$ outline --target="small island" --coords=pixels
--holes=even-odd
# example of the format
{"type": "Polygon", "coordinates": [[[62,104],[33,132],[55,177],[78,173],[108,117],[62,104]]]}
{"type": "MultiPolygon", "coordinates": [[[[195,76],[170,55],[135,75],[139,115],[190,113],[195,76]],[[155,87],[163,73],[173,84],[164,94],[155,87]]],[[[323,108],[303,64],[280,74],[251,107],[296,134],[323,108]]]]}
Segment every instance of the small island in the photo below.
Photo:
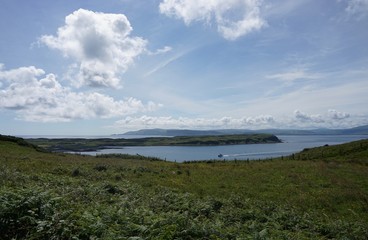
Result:
{"type": "Polygon", "coordinates": [[[46,138],[28,139],[27,141],[49,151],[60,152],[64,152],[71,151],[75,152],[94,151],[110,148],[134,146],[209,146],[230,145],[251,144],[280,143],[281,141],[277,136],[270,134],[234,134],[230,135],[200,136],[187,136],[165,137],[160,137],[138,138],[130,139],[120,138],[116,139],[110,138],[88,139],[80,138],[72,138],[50,139],[46,138]]]}

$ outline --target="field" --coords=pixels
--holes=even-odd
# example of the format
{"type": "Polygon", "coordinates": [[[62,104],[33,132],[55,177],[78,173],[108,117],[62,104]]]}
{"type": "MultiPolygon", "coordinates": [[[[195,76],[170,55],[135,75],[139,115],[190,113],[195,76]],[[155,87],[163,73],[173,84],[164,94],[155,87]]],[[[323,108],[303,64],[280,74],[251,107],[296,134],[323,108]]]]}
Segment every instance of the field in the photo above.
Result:
{"type": "Polygon", "coordinates": [[[96,157],[57,153],[48,153],[20,139],[2,137],[0,143],[0,239],[188,239],[368,239],[368,139],[338,146],[326,146],[305,150],[297,154],[279,159],[259,161],[207,161],[195,163],[173,163],[136,156],[118,155],[109,155],[96,157]]]}

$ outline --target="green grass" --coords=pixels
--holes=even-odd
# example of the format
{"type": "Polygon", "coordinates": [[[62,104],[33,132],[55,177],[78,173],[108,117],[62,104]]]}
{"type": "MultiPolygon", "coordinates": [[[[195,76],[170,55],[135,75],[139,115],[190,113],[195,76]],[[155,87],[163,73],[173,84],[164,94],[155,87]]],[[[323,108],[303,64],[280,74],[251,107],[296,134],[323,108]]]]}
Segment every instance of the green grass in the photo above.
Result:
{"type": "Polygon", "coordinates": [[[41,152],[32,146],[25,146],[16,141],[7,141],[3,139],[0,144],[0,239],[217,239],[367,239],[368,232],[368,140],[336,146],[328,146],[305,150],[300,153],[281,159],[262,161],[213,161],[197,163],[175,163],[143,158],[138,156],[112,155],[95,157],[56,153],[41,152]]]}

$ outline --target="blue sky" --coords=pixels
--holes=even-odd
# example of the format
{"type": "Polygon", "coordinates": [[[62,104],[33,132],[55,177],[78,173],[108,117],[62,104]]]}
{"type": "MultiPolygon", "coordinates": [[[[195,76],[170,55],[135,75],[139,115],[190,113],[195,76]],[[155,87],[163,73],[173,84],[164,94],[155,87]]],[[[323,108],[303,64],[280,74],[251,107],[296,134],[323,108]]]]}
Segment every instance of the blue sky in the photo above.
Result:
{"type": "Polygon", "coordinates": [[[156,0],[148,1],[126,0],[56,0],[52,1],[30,0],[1,0],[0,12],[0,133],[16,135],[104,135],[146,128],[220,129],[231,128],[255,129],[270,128],[345,128],[368,124],[368,0],[331,0],[327,1],[305,0],[211,0],[156,0]]]}

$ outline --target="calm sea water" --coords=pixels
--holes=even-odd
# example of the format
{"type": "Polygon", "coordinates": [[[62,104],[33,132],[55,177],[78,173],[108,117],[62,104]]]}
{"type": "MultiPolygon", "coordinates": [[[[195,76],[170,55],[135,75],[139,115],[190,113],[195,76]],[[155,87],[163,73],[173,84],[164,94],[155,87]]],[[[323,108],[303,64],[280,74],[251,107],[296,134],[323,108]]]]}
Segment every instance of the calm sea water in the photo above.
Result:
{"type": "Polygon", "coordinates": [[[264,159],[285,156],[298,152],[306,148],[321,146],[328,144],[332,145],[344,143],[362,139],[367,139],[368,135],[299,135],[297,136],[283,135],[278,136],[284,143],[266,144],[231,145],[223,146],[164,146],[142,147],[129,147],[106,149],[94,152],[85,152],[81,153],[91,155],[116,153],[137,155],[136,154],[145,156],[156,157],[170,161],[175,161],[179,162],[201,160],[219,159],[232,160],[247,160],[264,159]],[[222,157],[217,157],[222,153],[222,157]]]}

